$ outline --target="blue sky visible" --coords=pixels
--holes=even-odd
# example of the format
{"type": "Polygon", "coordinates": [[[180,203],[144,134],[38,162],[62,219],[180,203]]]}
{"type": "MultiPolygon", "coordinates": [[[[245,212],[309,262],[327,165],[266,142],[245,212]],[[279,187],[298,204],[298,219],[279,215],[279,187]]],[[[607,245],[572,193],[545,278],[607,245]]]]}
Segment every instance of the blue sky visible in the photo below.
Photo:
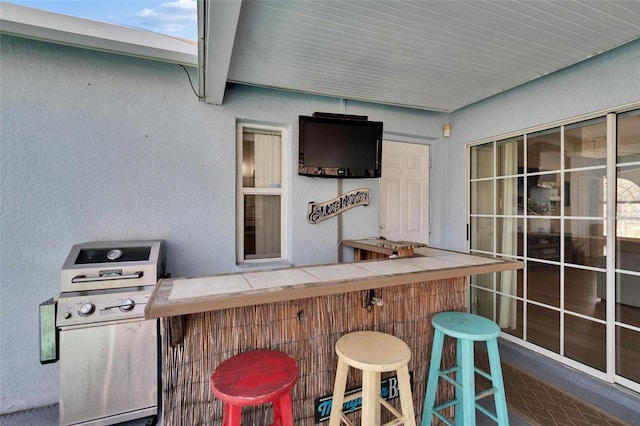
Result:
{"type": "Polygon", "coordinates": [[[182,38],[197,40],[197,9],[196,0],[58,0],[5,0],[6,2],[47,11],[134,28],[147,30],[182,38]]]}

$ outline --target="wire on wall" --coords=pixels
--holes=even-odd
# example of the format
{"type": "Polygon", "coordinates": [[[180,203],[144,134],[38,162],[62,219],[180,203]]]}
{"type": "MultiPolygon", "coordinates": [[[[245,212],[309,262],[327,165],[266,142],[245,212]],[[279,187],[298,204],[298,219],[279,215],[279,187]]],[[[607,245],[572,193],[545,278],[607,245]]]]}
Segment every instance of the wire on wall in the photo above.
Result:
{"type": "Polygon", "coordinates": [[[196,96],[198,99],[202,100],[202,98],[197,92],[194,87],[191,77],[187,69],[183,65],[179,64],[178,64],[185,72],[187,75],[193,92],[196,96]]]}

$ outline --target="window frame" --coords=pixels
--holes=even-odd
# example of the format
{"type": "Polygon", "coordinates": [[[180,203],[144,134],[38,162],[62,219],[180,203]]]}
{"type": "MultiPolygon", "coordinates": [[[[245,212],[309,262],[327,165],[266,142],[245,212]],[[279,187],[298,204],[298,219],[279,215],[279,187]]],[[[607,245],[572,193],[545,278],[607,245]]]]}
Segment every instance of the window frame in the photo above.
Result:
{"type": "Polygon", "coordinates": [[[290,146],[288,129],[284,126],[257,124],[246,122],[237,122],[236,127],[236,264],[241,265],[250,265],[281,262],[288,260],[288,213],[289,209],[288,196],[290,165],[287,154],[290,146]],[[280,257],[253,259],[246,259],[244,252],[244,234],[245,230],[244,215],[244,195],[276,195],[280,197],[280,257]],[[281,145],[281,184],[279,188],[266,188],[244,187],[242,174],[243,160],[243,136],[246,129],[263,130],[271,132],[279,132],[281,145]]]}

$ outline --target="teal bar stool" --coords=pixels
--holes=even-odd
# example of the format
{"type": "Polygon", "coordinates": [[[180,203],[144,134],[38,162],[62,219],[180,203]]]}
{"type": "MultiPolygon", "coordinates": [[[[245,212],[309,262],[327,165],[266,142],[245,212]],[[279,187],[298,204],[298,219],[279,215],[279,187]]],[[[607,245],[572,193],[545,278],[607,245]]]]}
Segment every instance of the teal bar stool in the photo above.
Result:
{"type": "Polygon", "coordinates": [[[497,341],[501,329],[496,323],[482,316],[461,312],[442,312],[433,316],[432,321],[435,331],[427,386],[425,396],[421,426],[430,426],[434,415],[448,425],[475,425],[476,409],[481,411],[502,426],[509,424],[505,393],[497,341]],[[456,366],[446,369],[440,369],[443,345],[445,335],[457,339],[456,350],[456,366]],[[490,368],[490,374],[474,366],[474,344],[477,340],[486,342],[490,368]],[[440,377],[455,386],[455,399],[434,407],[438,382],[440,377]],[[475,372],[491,380],[492,387],[482,392],[475,394],[475,372]],[[494,395],[496,414],[479,405],[477,401],[489,395],[494,395]],[[455,405],[455,424],[439,411],[455,405]]]}

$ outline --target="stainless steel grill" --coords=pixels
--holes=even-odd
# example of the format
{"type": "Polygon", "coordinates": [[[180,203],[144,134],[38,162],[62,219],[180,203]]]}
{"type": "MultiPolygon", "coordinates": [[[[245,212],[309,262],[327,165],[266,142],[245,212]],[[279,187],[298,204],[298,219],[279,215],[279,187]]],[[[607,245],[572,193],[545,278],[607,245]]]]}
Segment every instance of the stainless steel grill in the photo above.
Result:
{"type": "Polygon", "coordinates": [[[148,416],[155,416],[157,412],[158,353],[156,321],[144,320],[144,308],[158,280],[164,273],[164,242],[160,240],[140,241],[91,242],[73,246],[61,270],[61,292],[57,301],[56,326],[59,331],[60,389],[60,425],[107,425],[148,416]]]}

